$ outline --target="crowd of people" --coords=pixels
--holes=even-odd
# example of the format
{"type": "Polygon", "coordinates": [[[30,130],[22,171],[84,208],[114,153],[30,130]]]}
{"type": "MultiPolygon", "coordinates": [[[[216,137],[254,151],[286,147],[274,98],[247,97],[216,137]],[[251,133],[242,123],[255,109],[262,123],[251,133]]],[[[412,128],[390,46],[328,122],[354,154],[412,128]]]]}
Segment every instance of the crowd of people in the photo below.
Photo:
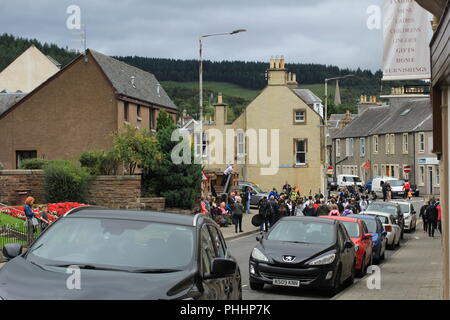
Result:
{"type": "MultiPolygon", "coordinates": [[[[351,214],[357,214],[366,210],[370,202],[369,195],[365,190],[361,191],[356,185],[341,188],[337,194],[331,195],[326,198],[322,193],[306,196],[302,196],[298,187],[292,187],[286,182],[279,193],[274,187],[267,197],[265,197],[259,202],[258,211],[260,222],[260,232],[266,232],[281,218],[287,216],[345,216],[351,214]]],[[[242,219],[244,214],[250,214],[251,189],[247,188],[244,192],[238,193],[233,192],[228,195],[224,195],[219,201],[214,197],[210,196],[201,198],[200,203],[200,213],[207,215],[216,220],[217,216],[227,215],[231,216],[235,229],[236,233],[243,232],[242,219]]],[[[432,237],[437,229],[441,232],[441,217],[439,200],[433,199],[426,200],[420,211],[419,217],[423,219],[424,231],[432,237]]],[[[391,200],[391,192],[389,182],[382,184],[383,201],[387,201],[391,200]]],[[[412,197],[410,184],[407,180],[403,188],[404,192],[404,199],[410,200],[412,197]]]]}

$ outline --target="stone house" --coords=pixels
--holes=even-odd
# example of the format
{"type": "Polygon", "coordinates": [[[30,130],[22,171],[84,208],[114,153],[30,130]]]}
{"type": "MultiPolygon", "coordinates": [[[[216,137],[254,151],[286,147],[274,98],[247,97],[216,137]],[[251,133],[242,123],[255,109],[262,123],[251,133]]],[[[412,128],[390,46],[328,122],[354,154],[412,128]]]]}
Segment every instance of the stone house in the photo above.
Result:
{"type": "Polygon", "coordinates": [[[439,193],[440,172],[435,155],[432,154],[432,117],[430,99],[412,99],[407,101],[393,103],[389,106],[371,106],[364,110],[359,116],[343,129],[332,136],[332,157],[336,175],[343,174],[354,174],[360,176],[363,181],[379,176],[389,176],[401,179],[408,179],[417,186],[421,194],[435,194],[439,193]],[[404,173],[410,167],[410,173],[404,173]]]}
{"type": "MultiPolygon", "coordinates": [[[[223,171],[228,163],[233,163],[235,171],[238,172],[241,180],[259,184],[263,190],[270,190],[274,187],[280,190],[286,181],[293,186],[298,186],[302,194],[316,193],[324,189],[322,173],[324,168],[323,143],[323,120],[319,113],[321,108],[314,99],[304,101],[305,91],[297,92],[298,86],[295,74],[289,73],[284,64],[284,59],[271,59],[270,67],[267,71],[268,84],[235,121],[231,123],[227,121],[227,106],[220,95],[218,101],[214,106],[214,122],[204,122],[202,138],[200,132],[196,133],[195,144],[197,152],[202,154],[205,169],[213,171],[223,171]],[[222,137],[223,145],[214,147],[210,143],[217,140],[211,136],[210,129],[214,129],[222,137]],[[226,145],[228,140],[232,146],[227,154],[226,145]],[[267,153],[261,152],[263,143],[267,148],[267,153]],[[264,131],[267,135],[267,144],[264,138],[264,131]],[[219,153],[223,156],[220,160],[219,153]],[[270,158],[264,159],[264,155],[270,158]]],[[[309,97],[314,98],[310,93],[309,97]]]]}

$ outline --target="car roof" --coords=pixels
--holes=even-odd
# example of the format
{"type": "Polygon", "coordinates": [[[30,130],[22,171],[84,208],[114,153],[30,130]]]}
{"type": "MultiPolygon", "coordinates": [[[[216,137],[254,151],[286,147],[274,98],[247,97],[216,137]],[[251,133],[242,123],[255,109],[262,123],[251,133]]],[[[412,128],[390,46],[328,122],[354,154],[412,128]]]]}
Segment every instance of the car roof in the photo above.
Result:
{"type": "Polygon", "coordinates": [[[358,219],[365,219],[374,220],[377,218],[375,217],[370,215],[360,214],[352,214],[347,216],[352,217],[354,217],[358,219]]]}
{"type": "Polygon", "coordinates": [[[132,220],[164,223],[171,224],[175,224],[187,226],[194,226],[194,221],[198,224],[204,222],[200,219],[213,221],[201,215],[192,215],[182,214],[151,211],[124,210],[116,209],[90,208],[86,206],[86,208],[66,215],[65,218],[98,218],[115,219],[132,220]]]}
{"type": "Polygon", "coordinates": [[[348,216],[322,216],[319,218],[324,218],[334,220],[350,222],[358,222],[358,218],[351,217],[350,215],[348,216]]]}
{"type": "Polygon", "coordinates": [[[393,214],[389,213],[382,212],[366,211],[365,214],[368,215],[374,215],[387,217],[391,216],[395,216],[393,214]]]}
{"type": "Polygon", "coordinates": [[[336,224],[336,222],[335,220],[327,219],[318,219],[317,217],[299,216],[291,216],[287,217],[283,217],[282,220],[285,221],[295,221],[302,220],[310,222],[316,222],[330,224],[336,224]]]}
{"type": "Polygon", "coordinates": [[[394,202],[388,202],[377,201],[370,203],[369,206],[373,204],[375,204],[383,206],[398,206],[398,203],[394,202]]]}

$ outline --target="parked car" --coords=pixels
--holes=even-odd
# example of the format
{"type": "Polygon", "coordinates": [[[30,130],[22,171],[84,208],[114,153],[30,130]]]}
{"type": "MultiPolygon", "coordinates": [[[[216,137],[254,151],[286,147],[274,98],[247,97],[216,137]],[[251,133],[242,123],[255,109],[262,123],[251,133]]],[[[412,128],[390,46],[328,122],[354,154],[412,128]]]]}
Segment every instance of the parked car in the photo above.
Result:
{"type": "Polygon", "coordinates": [[[361,191],[364,187],[364,184],[359,177],[360,176],[353,175],[343,174],[337,176],[337,186],[340,187],[345,187],[352,186],[356,184],[360,189],[361,191]]]}
{"type": "Polygon", "coordinates": [[[375,201],[370,203],[366,211],[371,212],[381,212],[388,213],[393,215],[397,224],[399,225],[401,232],[401,239],[403,239],[405,222],[403,214],[400,207],[397,203],[393,202],[387,202],[375,201]]]}
{"type": "Polygon", "coordinates": [[[328,176],[327,179],[328,188],[330,191],[334,191],[338,189],[337,182],[336,178],[332,177],[333,176],[328,176]]]}
{"type": "Polygon", "coordinates": [[[417,220],[417,214],[412,203],[411,202],[403,201],[392,201],[400,205],[400,208],[403,214],[404,220],[404,230],[409,231],[414,231],[416,230],[417,220]]]}
{"type": "Polygon", "coordinates": [[[392,214],[388,213],[378,212],[365,212],[365,215],[369,215],[374,216],[379,218],[383,224],[383,229],[387,232],[386,239],[387,239],[386,248],[390,249],[394,249],[396,246],[400,246],[401,231],[400,226],[396,223],[395,218],[392,214]]]}
{"type": "Polygon", "coordinates": [[[247,188],[247,187],[251,187],[252,197],[250,202],[251,206],[259,206],[260,201],[265,197],[268,198],[269,194],[261,189],[259,186],[250,182],[239,182],[239,188],[240,192],[245,192],[247,188]]]}
{"type": "Polygon", "coordinates": [[[372,265],[373,249],[372,234],[370,234],[363,220],[352,217],[325,216],[324,218],[332,219],[340,221],[345,227],[348,233],[355,245],[356,259],[356,264],[355,268],[359,276],[365,276],[368,266],[372,265]]]}
{"type": "Polygon", "coordinates": [[[401,180],[391,177],[377,177],[372,180],[372,192],[374,192],[375,193],[377,197],[383,197],[382,188],[381,182],[389,182],[391,187],[391,194],[393,200],[396,197],[403,197],[404,193],[403,188],[404,183],[405,185],[405,180],[401,180]]]}
{"type": "Polygon", "coordinates": [[[335,294],[340,290],[342,283],[353,284],[355,274],[356,256],[354,245],[344,226],[340,221],[328,219],[319,219],[315,217],[285,217],[278,221],[270,231],[264,235],[257,236],[258,243],[253,250],[249,259],[250,288],[254,290],[262,290],[265,284],[289,287],[313,287],[325,289],[331,294],[335,294]]]}
{"type": "Polygon", "coordinates": [[[220,230],[215,222],[199,213],[195,216],[155,212],[96,209],[89,207],[82,207],[71,211],[59,219],[44,231],[24,254],[20,244],[7,244],[4,248],[4,254],[9,260],[0,271],[0,299],[42,299],[46,300],[71,299],[208,299],[242,299],[240,271],[236,261],[230,254],[220,230]],[[80,290],[72,290],[66,285],[73,267],[81,271],[80,290]]]}
{"type": "Polygon", "coordinates": [[[346,216],[360,219],[364,221],[368,229],[368,232],[372,234],[373,250],[373,258],[378,264],[380,261],[385,259],[385,252],[387,244],[387,231],[385,231],[383,225],[381,221],[378,217],[362,214],[356,215],[350,215],[346,216]]]}

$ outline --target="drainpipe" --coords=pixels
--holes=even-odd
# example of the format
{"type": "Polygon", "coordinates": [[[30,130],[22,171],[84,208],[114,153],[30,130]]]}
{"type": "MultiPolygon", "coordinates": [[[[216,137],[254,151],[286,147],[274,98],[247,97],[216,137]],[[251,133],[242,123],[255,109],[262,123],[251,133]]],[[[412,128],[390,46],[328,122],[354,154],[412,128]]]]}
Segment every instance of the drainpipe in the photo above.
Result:
{"type": "Polygon", "coordinates": [[[418,189],[418,186],[416,182],[416,158],[417,154],[416,149],[416,134],[417,133],[413,132],[413,146],[414,150],[413,155],[413,166],[412,170],[414,183],[415,184],[417,189],[418,189]]]}

